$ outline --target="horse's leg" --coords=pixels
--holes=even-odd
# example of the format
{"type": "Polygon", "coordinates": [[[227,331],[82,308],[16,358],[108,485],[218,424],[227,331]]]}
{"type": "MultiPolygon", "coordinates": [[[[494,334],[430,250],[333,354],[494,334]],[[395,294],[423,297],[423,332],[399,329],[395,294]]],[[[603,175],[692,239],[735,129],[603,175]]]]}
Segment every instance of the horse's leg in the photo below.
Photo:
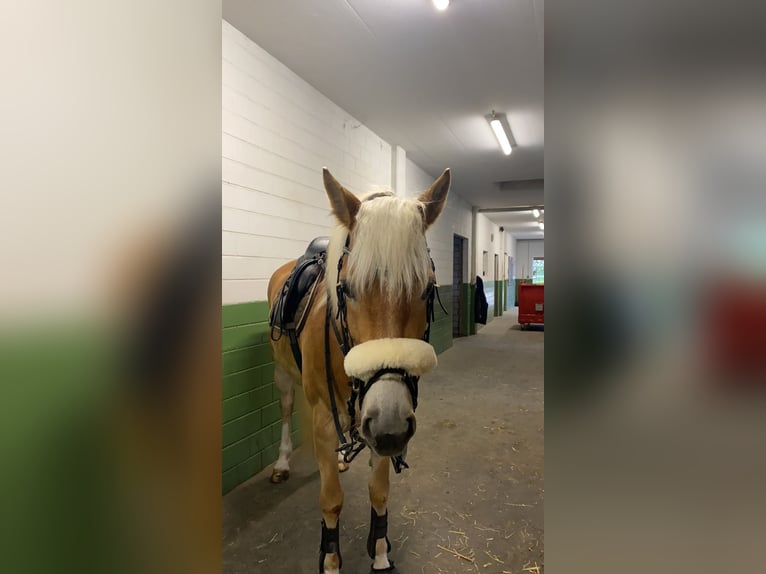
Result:
{"type": "Polygon", "coordinates": [[[373,560],[372,572],[387,572],[394,573],[397,571],[387,557],[390,550],[390,545],[387,535],[387,505],[389,490],[389,476],[390,458],[372,455],[371,460],[372,471],[369,483],[369,496],[371,504],[371,521],[367,544],[368,553],[373,560]]]}
{"type": "Polygon", "coordinates": [[[328,574],[338,574],[342,565],[342,560],[339,542],[339,519],[344,497],[340,482],[338,462],[335,450],[338,441],[333,422],[332,416],[323,406],[316,406],[313,410],[313,423],[315,454],[320,474],[320,506],[323,518],[322,525],[322,536],[320,546],[319,571],[328,574]]]}
{"type": "Polygon", "coordinates": [[[292,443],[290,433],[290,417],[291,417],[295,393],[293,379],[283,367],[277,363],[275,367],[274,379],[280,393],[280,403],[282,424],[281,431],[281,438],[279,450],[279,456],[274,466],[271,477],[271,483],[280,483],[286,481],[289,477],[289,458],[292,452],[292,443]]]}

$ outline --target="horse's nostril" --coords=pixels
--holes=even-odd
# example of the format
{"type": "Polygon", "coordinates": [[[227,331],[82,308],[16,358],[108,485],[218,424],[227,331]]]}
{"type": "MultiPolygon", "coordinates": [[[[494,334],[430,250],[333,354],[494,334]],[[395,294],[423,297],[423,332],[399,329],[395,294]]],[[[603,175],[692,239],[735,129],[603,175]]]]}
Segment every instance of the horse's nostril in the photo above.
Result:
{"type": "Polygon", "coordinates": [[[371,437],[371,432],[370,427],[371,421],[371,417],[368,416],[363,419],[362,428],[362,433],[364,436],[371,437]]]}

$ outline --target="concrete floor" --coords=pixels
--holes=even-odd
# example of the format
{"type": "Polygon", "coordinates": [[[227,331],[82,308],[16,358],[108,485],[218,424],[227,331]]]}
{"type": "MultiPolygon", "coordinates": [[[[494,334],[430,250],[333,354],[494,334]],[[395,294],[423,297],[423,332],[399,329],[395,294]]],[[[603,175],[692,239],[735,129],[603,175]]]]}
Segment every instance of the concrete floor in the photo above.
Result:
{"type": "MultiPolygon", "coordinates": [[[[456,339],[453,347],[439,356],[439,367],[421,381],[417,432],[409,445],[408,462],[411,468],[398,475],[392,473],[389,509],[389,537],[393,547],[390,555],[401,574],[421,574],[479,572],[489,574],[543,572],[543,450],[543,362],[544,334],[542,330],[520,331],[514,309],[482,328],[476,336],[456,339]],[[438,546],[455,551],[473,560],[465,560],[438,546]]],[[[293,453],[289,482],[279,485],[269,484],[269,468],[223,497],[223,571],[227,573],[315,574],[318,570],[318,553],[321,517],[318,508],[319,476],[309,446],[302,446],[293,453]]],[[[341,516],[341,550],[344,558],[343,573],[368,574],[371,562],[364,550],[369,520],[367,452],[362,452],[342,478],[346,498],[341,516]]]]}

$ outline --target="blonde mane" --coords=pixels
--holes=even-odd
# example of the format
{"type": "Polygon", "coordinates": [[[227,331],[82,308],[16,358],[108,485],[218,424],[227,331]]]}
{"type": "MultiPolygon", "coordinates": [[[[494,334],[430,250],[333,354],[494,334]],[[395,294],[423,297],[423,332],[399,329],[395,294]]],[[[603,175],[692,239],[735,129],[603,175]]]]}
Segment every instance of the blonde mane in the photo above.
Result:
{"type": "MultiPolygon", "coordinates": [[[[431,267],[424,229],[423,206],[417,199],[401,198],[390,192],[375,192],[359,198],[362,200],[351,235],[351,250],[344,264],[347,271],[346,280],[352,292],[362,292],[378,279],[388,301],[422,292],[427,286],[431,267]]],[[[338,275],[337,264],[343,250],[349,232],[345,226],[337,225],[331,235],[327,257],[327,287],[332,307],[336,309],[337,295],[335,290],[338,275]]]]}

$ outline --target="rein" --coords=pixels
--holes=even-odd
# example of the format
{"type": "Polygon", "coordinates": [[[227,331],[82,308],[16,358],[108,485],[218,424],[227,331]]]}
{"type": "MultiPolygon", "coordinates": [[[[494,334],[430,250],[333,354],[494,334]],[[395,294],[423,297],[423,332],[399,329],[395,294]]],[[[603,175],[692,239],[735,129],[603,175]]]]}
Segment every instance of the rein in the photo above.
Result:
{"type": "MultiPolygon", "coordinates": [[[[330,358],[329,326],[332,325],[335,336],[344,357],[354,345],[348,326],[346,302],[345,298],[346,286],[340,279],[344,256],[350,253],[350,234],[338,261],[336,290],[337,296],[337,309],[336,318],[332,317],[330,301],[328,294],[326,319],[324,332],[325,338],[325,354],[326,376],[333,419],[340,446],[335,450],[342,454],[344,463],[350,463],[367,445],[359,433],[356,422],[356,411],[357,403],[360,413],[364,398],[370,388],[386,374],[397,374],[410,392],[414,411],[417,407],[419,377],[408,374],[404,368],[383,368],[374,373],[367,382],[353,376],[348,383],[352,390],[346,406],[350,418],[349,431],[350,441],[346,440],[339,418],[330,358]],[[340,322],[340,330],[336,322],[340,322]]],[[[427,324],[422,340],[429,343],[431,324],[435,320],[434,300],[437,300],[443,311],[447,313],[442,304],[435,284],[430,284],[424,296],[426,300],[426,316],[427,324]]],[[[402,455],[391,456],[392,463],[397,474],[404,468],[409,468],[402,455]]],[[[435,271],[435,264],[431,258],[431,269],[435,271]]]]}

